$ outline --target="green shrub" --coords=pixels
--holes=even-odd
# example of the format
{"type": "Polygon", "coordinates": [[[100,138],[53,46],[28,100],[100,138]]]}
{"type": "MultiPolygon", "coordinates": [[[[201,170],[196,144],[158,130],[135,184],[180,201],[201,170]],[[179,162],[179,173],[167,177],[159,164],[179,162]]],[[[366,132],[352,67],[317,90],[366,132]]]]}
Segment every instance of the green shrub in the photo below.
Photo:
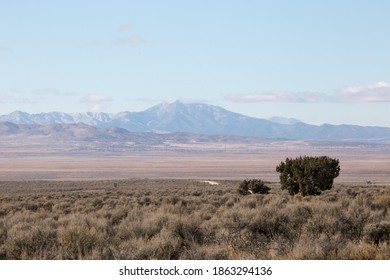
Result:
{"type": "Polygon", "coordinates": [[[307,156],[294,159],[287,158],[285,162],[281,162],[276,168],[276,171],[280,173],[280,181],[282,189],[287,189],[290,194],[293,195],[300,193],[304,196],[309,195],[319,195],[322,191],[331,189],[333,186],[333,181],[339,174],[340,170],[339,161],[336,159],[332,159],[326,156],[316,157],[310,157],[307,156]]]}
{"type": "Polygon", "coordinates": [[[249,180],[244,180],[240,185],[238,189],[238,192],[243,195],[254,194],[256,193],[261,194],[268,194],[268,193],[270,189],[262,180],[256,179],[253,179],[249,180]]]}

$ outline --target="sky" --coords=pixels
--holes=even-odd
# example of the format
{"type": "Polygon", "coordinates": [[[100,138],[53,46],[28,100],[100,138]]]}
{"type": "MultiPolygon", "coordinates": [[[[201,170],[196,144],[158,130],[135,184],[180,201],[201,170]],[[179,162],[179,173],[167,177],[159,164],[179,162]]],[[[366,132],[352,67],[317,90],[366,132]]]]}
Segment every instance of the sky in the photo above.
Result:
{"type": "Polygon", "coordinates": [[[390,127],[390,1],[368,0],[291,1],[283,0],[168,0],[162,1],[142,0],[69,0],[65,1],[39,0],[0,0],[0,114],[7,114],[17,110],[33,113],[57,111],[66,112],[102,112],[141,111],[162,102],[182,101],[207,103],[246,115],[261,118],[276,116],[296,118],[311,124],[352,124],[390,127]]]}

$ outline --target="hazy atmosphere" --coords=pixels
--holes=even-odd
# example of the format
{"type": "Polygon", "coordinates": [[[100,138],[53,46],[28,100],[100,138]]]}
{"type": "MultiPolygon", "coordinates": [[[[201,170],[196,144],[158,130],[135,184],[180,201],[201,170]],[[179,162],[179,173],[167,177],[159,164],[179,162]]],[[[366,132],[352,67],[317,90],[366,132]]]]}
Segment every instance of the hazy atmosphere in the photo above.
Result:
{"type": "Polygon", "coordinates": [[[353,124],[390,127],[390,79],[389,75],[390,21],[388,14],[390,2],[386,1],[118,1],[0,1],[0,115],[17,110],[33,113],[57,111],[66,112],[83,112],[87,111],[117,113],[123,111],[141,111],[161,102],[171,102],[177,100],[201,102],[224,107],[229,110],[258,118],[277,116],[296,118],[311,124],[353,124]]]}
{"type": "MultiPolygon", "coordinates": [[[[390,1],[260,1],[181,0],[171,1],[92,0],[49,1],[0,0],[0,260],[126,260],[125,265],[104,270],[102,265],[78,267],[88,271],[88,275],[72,277],[66,273],[81,270],[77,268],[38,269],[38,274],[49,273],[49,278],[35,277],[27,267],[0,262],[1,275],[13,280],[20,271],[30,273],[25,278],[49,280],[60,271],[63,279],[102,279],[90,273],[112,280],[117,276],[134,276],[126,267],[142,267],[127,260],[236,260],[226,267],[223,263],[205,262],[204,276],[259,276],[310,279],[325,271],[336,273],[336,279],[347,278],[337,273],[344,270],[350,278],[365,276],[341,263],[340,268],[314,268],[311,278],[301,277],[310,265],[292,270],[287,265],[285,277],[276,268],[273,276],[266,260],[390,260],[390,1]],[[237,260],[264,260],[242,265],[237,260]]],[[[363,271],[372,278],[380,269],[371,267],[363,271]]]]}

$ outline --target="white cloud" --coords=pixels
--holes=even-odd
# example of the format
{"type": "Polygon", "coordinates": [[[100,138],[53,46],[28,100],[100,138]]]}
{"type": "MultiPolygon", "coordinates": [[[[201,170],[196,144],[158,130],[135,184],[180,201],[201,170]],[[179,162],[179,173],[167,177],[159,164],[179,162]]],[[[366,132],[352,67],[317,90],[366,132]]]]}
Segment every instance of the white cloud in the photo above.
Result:
{"type": "Polygon", "coordinates": [[[354,86],[348,86],[341,89],[337,90],[332,94],[328,94],[316,92],[298,92],[284,91],[266,92],[255,94],[229,95],[225,97],[228,100],[236,102],[246,103],[269,102],[301,103],[318,103],[322,102],[345,103],[360,103],[383,102],[390,102],[390,83],[384,82],[378,82],[373,84],[354,86]]]}
{"type": "Polygon", "coordinates": [[[108,102],[112,102],[113,100],[111,97],[102,95],[90,94],[81,99],[81,102],[86,103],[90,106],[90,110],[94,112],[101,111],[103,107],[104,104],[108,102]]]}
{"type": "Polygon", "coordinates": [[[340,100],[338,101],[345,102],[354,102],[358,103],[359,102],[363,103],[368,102],[390,102],[390,83],[384,82],[378,82],[373,84],[353,86],[349,86],[345,87],[338,91],[336,98],[340,100]]]}
{"type": "Polygon", "coordinates": [[[266,102],[280,102],[303,103],[311,103],[322,102],[326,100],[327,96],[321,93],[313,92],[294,92],[283,91],[279,92],[267,92],[256,94],[232,95],[227,96],[226,99],[237,102],[247,103],[266,102]]]}

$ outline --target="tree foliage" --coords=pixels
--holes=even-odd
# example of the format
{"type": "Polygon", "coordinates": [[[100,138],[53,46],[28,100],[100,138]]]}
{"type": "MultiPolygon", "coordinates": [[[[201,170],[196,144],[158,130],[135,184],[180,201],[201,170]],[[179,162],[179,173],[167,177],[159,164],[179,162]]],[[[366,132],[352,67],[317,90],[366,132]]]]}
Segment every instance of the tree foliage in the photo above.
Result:
{"type": "Polygon", "coordinates": [[[261,194],[268,194],[268,193],[270,189],[265,183],[264,181],[257,179],[252,179],[250,180],[244,180],[240,185],[238,189],[238,192],[243,195],[254,194],[256,193],[261,194]]]}
{"type": "Polygon", "coordinates": [[[280,181],[282,189],[287,189],[290,194],[293,195],[300,193],[304,196],[309,195],[319,195],[322,191],[332,189],[334,179],[338,176],[340,171],[339,160],[330,158],[326,156],[312,157],[305,156],[293,159],[287,158],[285,162],[281,162],[276,168],[276,171],[280,173],[280,181]]]}

